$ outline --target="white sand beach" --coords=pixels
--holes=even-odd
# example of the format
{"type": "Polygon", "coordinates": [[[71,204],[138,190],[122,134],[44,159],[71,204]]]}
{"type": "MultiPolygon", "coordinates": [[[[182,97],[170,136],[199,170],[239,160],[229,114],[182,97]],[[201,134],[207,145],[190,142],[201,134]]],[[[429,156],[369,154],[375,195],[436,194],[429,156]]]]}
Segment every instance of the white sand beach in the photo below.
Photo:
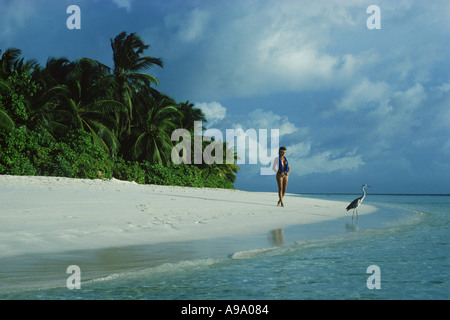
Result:
{"type": "MultiPolygon", "coordinates": [[[[245,235],[264,232],[292,225],[310,223],[339,218],[349,214],[345,209],[348,203],[305,198],[286,194],[284,208],[276,207],[277,199],[275,178],[273,182],[275,192],[250,192],[235,190],[144,185],[114,179],[110,180],[92,180],[51,177],[33,177],[0,175],[0,257],[14,256],[32,253],[44,253],[163,243],[168,242],[209,239],[245,235]]],[[[359,215],[370,213],[376,209],[371,206],[365,205],[359,208],[359,215]]]]}

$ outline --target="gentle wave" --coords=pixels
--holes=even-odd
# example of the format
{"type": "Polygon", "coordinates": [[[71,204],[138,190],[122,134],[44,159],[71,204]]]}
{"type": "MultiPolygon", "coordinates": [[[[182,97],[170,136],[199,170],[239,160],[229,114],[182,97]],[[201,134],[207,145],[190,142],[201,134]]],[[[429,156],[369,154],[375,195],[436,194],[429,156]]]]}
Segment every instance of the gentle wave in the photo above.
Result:
{"type": "Polygon", "coordinates": [[[150,277],[158,274],[165,273],[169,273],[180,270],[184,272],[188,270],[197,270],[200,268],[207,267],[219,263],[223,261],[223,259],[199,259],[197,260],[187,260],[181,261],[174,263],[164,263],[160,265],[152,267],[135,270],[128,270],[123,272],[110,274],[110,275],[100,277],[83,281],[82,280],[82,285],[89,285],[95,283],[111,281],[121,279],[129,279],[139,277],[150,277]]]}
{"type": "Polygon", "coordinates": [[[236,252],[231,255],[231,259],[248,259],[253,258],[259,256],[268,252],[271,252],[275,250],[279,250],[283,247],[271,247],[269,248],[255,249],[240,251],[236,252]]]}
{"type": "MultiPolygon", "coordinates": [[[[164,273],[183,272],[190,270],[194,271],[206,267],[222,262],[225,259],[199,259],[197,260],[186,260],[173,263],[165,263],[156,266],[132,270],[128,270],[123,272],[112,273],[108,275],[93,276],[92,272],[97,272],[101,270],[93,271],[91,270],[91,278],[83,279],[87,274],[82,273],[81,288],[99,283],[103,283],[120,280],[128,280],[138,278],[149,278],[156,275],[160,275],[164,273]]],[[[23,284],[6,286],[2,287],[2,293],[6,295],[19,293],[32,292],[38,290],[43,291],[66,288],[66,284],[65,280],[54,280],[50,281],[46,280],[23,284]]]]}

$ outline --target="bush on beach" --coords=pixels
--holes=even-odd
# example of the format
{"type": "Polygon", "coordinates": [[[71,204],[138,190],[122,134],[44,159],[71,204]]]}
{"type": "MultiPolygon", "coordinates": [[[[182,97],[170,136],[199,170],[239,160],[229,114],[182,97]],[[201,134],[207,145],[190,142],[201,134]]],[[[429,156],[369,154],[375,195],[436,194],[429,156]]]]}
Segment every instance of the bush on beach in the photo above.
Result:
{"type": "Polygon", "coordinates": [[[221,188],[234,189],[232,183],[216,175],[210,175],[206,178],[198,167],[184,164],[165,166],[148,162],[127,161],[122,158],[113,159],[100,147],[93,144],[91,137],[88,133],[82,130],[69,131],[58,143],[45,131],[30,131],[22,127],[8,132],[0,130],[0,174],[39,176],[57,176],[73,178],[93,179],[100,178],[106,179],[115,178],[120,180],[133,181],[140,184],[172,185],[179,186],[221,188]]]}

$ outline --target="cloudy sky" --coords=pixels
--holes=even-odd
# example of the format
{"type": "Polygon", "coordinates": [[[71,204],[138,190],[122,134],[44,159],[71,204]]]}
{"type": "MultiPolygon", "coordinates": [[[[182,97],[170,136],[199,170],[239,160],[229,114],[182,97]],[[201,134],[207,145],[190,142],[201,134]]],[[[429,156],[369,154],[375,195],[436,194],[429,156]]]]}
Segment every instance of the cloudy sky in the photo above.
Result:
{"type": "MultiPolygon", "coordinates": [[[[38,60],[44,66],[48,56],[74,58],[89,57],[111,66],[112,56],[109,39],[124,31],[137,33],[151,47],[145,54],[163,59],[164,68],[148,70],[160,80],[159,89],[179,102],[188,100],[204,111],[208,120],[207,127],[217,129],[225,135],[226,129],[259,130],[279,130],[279,144],[288,147],[287,155],[291,169],[288,192],[304,193],[323,192],[359,192],[362,183],[374,185],[376,193],[450,193],[450,13],[450,0],[400,0],[396,1],[334,0],[120,0],[0,0],[0,49],[15,47],[21,49],[25,58],[38,60]],[[66,22],[71,15],[65,12],[69,5],[78,5],[81,10],[81,29],[68,30],[66,22]],[[380,10],[378,20],[373,11],[367,12],[370,5],[377,5],[380,10]],[[381,29],[368,29],[368,25],[379,22],[381,29]]],[[[247,190],[276,191],[275,176],[260,175],[261,162],[251,165],[243,154],[244,162],[237,176],[236,188],[247,190]]],[[[257,135],[258,143],[265,142],[257,135]]]]}

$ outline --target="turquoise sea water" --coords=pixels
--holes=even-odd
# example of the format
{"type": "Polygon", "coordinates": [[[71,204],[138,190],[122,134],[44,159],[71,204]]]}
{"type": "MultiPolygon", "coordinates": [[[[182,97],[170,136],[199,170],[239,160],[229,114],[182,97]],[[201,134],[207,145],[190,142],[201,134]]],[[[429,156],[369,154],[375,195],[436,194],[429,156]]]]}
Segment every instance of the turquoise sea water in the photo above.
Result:
{"type": "MultiPolygon", "coordinates": [[[[162,299],[166,300],[195,299],[205,300],[216,299],[236,300],[263,299],[289,300],[310,299],[450,299],[450,195],[376,195],[370,194],[362,205],[370,204],[379,208],[373,213],[360,216],[358,220],[352,220],[351,216],[330,221],[309,225],[295,226],[240,238],[231,238],[158,245],[74,252],[62,254],[17,257],[0,259],[0,299],[162,299]],[[78,265],[81,270],[81,289],[69,290],[66,285],[67,278],[66,267],[72,264],[78,265]],[[366,271],[371,264],[379,267],[377,282],[381,289],[368,289],[367,282],[372,275],[366,271]]],[[[308,197],[349,202],[359,195],[303,195],[308,197]]]]}

